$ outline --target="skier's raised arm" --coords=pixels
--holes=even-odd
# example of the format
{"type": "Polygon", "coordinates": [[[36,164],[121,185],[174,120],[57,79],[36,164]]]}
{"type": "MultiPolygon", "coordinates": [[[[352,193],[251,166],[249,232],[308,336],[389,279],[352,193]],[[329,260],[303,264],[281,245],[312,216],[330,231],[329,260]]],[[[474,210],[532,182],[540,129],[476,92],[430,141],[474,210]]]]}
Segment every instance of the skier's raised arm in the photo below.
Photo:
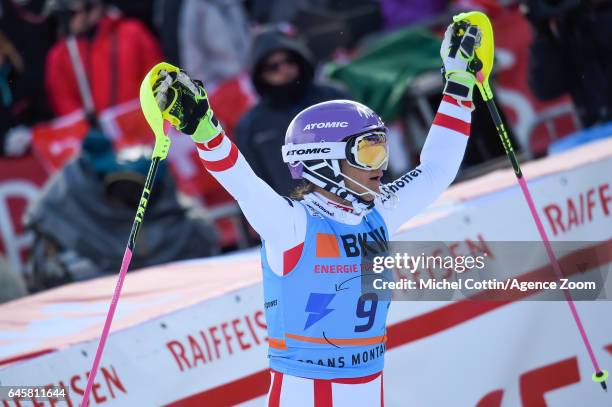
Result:
{"type": "Polygon", "coordinates": [[[387,224],[390,234],[396,231],[400,226],[427,206],[447,188],[456,176],[462,161],[470,132],[471,114],[474,108],[472,99],[475,76],[470,70],[470,64],[474,56],[474,50],[479,44],[481,34],[477,27],[473,26],[469,28],[463,37],[453,37],[453,26],[448,26],[440,52],[443,61],[446,81],[441,101],[420,156],[420,165],[382,188],[399,199],[396,205],[376,205],[387,224]]]}
{"type": "Polygon", "coordinates": [[[185,134],[190,135],[194,142],[203,165],[237,201],[248,221],[264,240],[281,250],[291,247],[305,239],[306,216],[303,207],[294,205],[289,199],[281,196],[255,174],[236,146],[226,135],[210,107],[202,82],[189,78],[183,70],[178,73],[161,71],[160,78],[154,86],[154,94],[161,109],[175,127],[185,134]],[[274,222],[273,219],[283,220],[274,222]]]}

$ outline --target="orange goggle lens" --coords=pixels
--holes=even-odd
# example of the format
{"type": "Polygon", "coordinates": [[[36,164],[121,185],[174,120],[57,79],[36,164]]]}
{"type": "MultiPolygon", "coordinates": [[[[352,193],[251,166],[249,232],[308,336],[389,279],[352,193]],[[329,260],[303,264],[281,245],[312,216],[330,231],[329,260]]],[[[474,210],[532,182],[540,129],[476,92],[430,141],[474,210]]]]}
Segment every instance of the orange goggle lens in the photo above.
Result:
{"type": "Polygon", "coordinates": [[[387,139],[385,133],[374,133],[376,134],[371,134],[360,136],[355,140],[355,144],[356,150],[354,155],[356,163],[367,168],[374,169],[378,169],[387,161],[388,153],[387,139]]]}

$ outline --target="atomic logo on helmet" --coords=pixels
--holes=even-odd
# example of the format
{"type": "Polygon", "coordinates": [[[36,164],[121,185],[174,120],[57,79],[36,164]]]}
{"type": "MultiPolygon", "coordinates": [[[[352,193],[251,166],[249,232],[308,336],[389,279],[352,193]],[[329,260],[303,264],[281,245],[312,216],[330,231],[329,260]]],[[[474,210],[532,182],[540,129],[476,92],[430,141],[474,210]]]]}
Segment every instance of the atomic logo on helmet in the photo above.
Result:
{"type": "Polygon", "coordinates": [[[347,128],[349,125],[349,123],[345,121],[340,122],[336,121],[334,122],[326,122],[310,123],[306,124],[306,125],[303,130],[309,130],[325,128],[347,128]]]}

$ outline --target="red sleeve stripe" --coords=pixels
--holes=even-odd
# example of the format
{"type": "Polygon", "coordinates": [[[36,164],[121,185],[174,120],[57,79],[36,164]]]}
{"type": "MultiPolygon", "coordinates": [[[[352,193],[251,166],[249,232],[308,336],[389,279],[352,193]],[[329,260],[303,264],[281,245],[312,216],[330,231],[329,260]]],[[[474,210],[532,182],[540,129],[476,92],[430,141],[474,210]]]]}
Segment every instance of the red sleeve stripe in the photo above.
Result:
{"type": "Polygon", "coordinates": [[[469,137],[471,124],[464,121],[448,115],[438,112],[434,119],[433,124],[458,132],[465,135],[469,137]]]}
{"type": "Polygon", "coordinates": [[[229,154],[225,158],[215,161],[208,161],[202,158],[201,157],[201,161],[204,166],[208,171],[215,172],[219,172],[224,171],[234,166],[237,161],[239,156],[239,152],[237,148],[234,143],[231,143],[231,148],[229,154]]]}
{"type": "Polygon", "coordinates": [[[465,122],[470,123],[472,116],[472,112],[464,107],[460,107],[458,103],[450,103],[445,100],[443,100],[440,104],[437,112],[445,115],[450,116],[465,122]]]}
{"type": "Polygon", "coordinates": [[[472,106],[472,102],[467,101],[460,104],[457,100],[452,97],[448,95],[444,95],[442,100],[445,102],[450,103],[454,105],[459,106],[463,105],[463,106],[471,108],[472,106]]]}
{"type": "Polygon", "coordinates": [[[219,144],[216,139],[214,141],[217,145],[214,147],[210,146],[212,141],[203,146],[206,148],[200,148],[204,144],[196,143],[197,149],[198,154],[200,158],[208,162],[218,161],[224,159],[230,155],[232,144],[231,140],[224,136],[219,144]]]}
{"type": "Polygon", "coordinates": [[[211,140],[207,143],[195,143],[198,149],[204,150],[205,151],[209,151],[214,149],[218,147],[222,142],[225,136],[224,132],[221,132],[220,134],[216,136],[211,140]]]}

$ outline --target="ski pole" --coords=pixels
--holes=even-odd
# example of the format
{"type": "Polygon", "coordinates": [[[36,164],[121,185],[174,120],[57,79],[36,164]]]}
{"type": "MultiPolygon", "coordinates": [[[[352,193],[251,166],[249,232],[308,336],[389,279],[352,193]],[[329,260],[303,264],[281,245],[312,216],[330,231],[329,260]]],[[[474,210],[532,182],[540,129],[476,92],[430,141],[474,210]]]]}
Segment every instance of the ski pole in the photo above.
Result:
{"type": "Polygon", "coordinates": [[[116,284],[91,369],[80,407],[87,407],[89,397],[100,362],[121,292],[124,280],[134,251],[136,238],[140,229],[153,186],[156,173],[160,162],[166,158],[170,144],[170,140],[166,133],[167,128],[152,91],[152,86],[160,70],[177,71],[170,64],[160,63],[153,68],[144,79],[140,88],[140,104],[146,119],[153,131],[156,139],[152,157],[140,200],[132,226],[124,254],[116,284]]]}
{"type": "MultiPolygon", "coordinates": [[[[486,104],[499,136],[506,154],[510,161],[516,177],[531,213],[555,274],[558,279],[564,278],[562,272],[547,235],[522,172],[506,129],[493,98],[493,93],[489,84],[489,76],[492,68],[494,56],[494,43],[492,26],[487,16],[480,12],[468,12],[454,16],[452,20],[456,23],[466,20],[471,24],[478,26],[482,33],[482,41],[476,67],[476,84],[486,104]]],[[[570,293],[568,289],[564,289],[564,295],[591,361],[594,369],[592,380],[600,384],[603,390],[607,391],[606,380],[609,372],[600,368],[587,334],[570,293]]]]}

